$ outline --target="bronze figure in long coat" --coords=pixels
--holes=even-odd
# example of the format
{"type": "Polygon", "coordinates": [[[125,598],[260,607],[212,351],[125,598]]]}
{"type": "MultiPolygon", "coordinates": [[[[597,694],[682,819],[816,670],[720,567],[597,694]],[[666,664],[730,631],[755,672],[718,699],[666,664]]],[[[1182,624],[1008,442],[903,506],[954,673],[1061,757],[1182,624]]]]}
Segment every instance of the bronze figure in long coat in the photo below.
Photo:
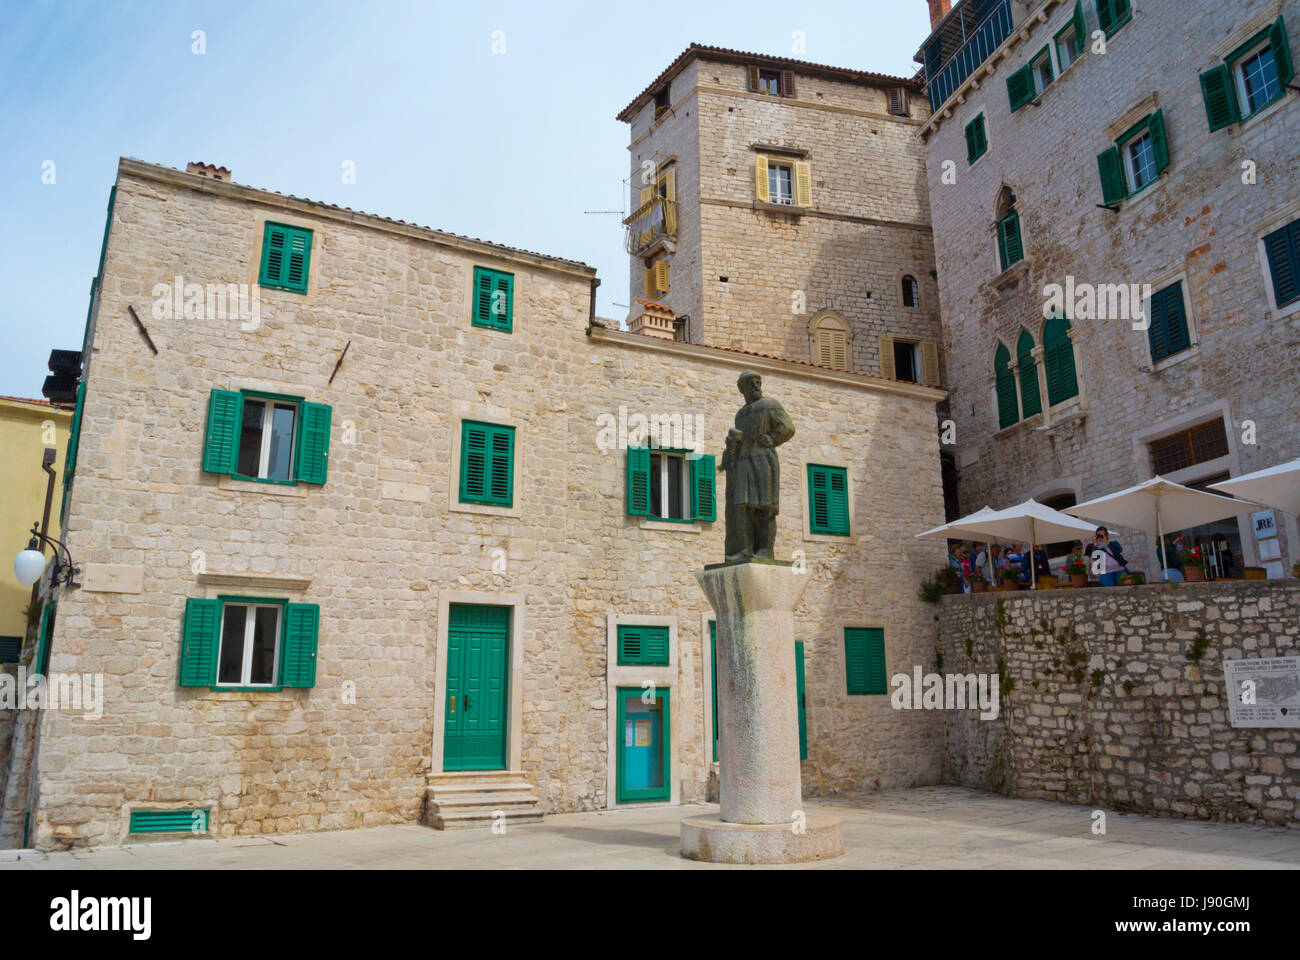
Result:
{"type": "Polygon", "coordinates": [[[726,474],[726,562],[745,562],[753,559],[772,560],[780,495],[779,461],[775,448],[789,440],[795,432],[792,422],[779,401],[762,396],[760,375],[752,371],[746,371],[739,377],[738,386],[747,401],[735,416],[735,427],[729,432],[720,467],[726,474]]]}

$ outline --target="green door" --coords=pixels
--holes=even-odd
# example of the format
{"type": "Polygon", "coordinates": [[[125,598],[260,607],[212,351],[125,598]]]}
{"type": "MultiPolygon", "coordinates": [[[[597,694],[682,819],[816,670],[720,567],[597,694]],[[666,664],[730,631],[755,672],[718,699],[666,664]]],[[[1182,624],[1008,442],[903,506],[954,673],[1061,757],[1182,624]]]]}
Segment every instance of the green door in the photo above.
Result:
{"type": "Polygon", "coordinates": [[[490,770],[507,768],[508,671],[510,638],[510,607],[452,604],[449,609],[446,698],[444,717],[444,770],[490,770]]]}
{"type": "Polygon", "coordinates": [[[804,658],[804,643],[800,641],[795,641],[795,657],[797,690],[796,694],[800,755],[800,759],[807,759],[808,753],[807,747],[806,704],[804,658]]]}
{"type": "Polygon", "coordinates": [[[616,800],[621,803],[643,801],[665,801],[671,799],[670,763],[671,750],[669,690],[661,689],[652,697],[638,688],[617,688],[616,800]]]}

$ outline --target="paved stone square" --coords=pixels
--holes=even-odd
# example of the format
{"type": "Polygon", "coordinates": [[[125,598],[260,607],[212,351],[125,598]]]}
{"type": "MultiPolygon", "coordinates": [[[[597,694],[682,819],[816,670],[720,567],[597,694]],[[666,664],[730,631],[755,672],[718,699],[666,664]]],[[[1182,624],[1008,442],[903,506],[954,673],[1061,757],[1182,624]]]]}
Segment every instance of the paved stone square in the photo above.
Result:
{"type": "MultiPolygon", "coordinates": [[[[1093,835],[1091,808],[1041,801],[1018,800],[956,787],[932,787],[811,800],[806,807],[843,818],[846,855],[835,860],[778,869],[915,868],[986,868],[1073,869],[1077,868],[1278,869],[1300,867],[1300,830],[1107,813],[1107,834],[1093,835]]],[[[0,852],[0,869],[387,869],[746,869],[741,867],[689,862],[678,857],[678,823],[684,817],[717,810],[716,805],[682,805],[548,816],[542,823],[513,826],[501,837],[486,828],[441,832],[416,824],[357,830],[232,839],[149,843],[62,853],[0,852]]]]}

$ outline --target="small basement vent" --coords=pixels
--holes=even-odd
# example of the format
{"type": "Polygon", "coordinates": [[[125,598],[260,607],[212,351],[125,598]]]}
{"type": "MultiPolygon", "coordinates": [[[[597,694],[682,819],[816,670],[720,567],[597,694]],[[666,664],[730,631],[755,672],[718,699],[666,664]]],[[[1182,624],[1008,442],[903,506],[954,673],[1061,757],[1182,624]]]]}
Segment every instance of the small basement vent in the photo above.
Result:
{"type": "Polygon", "coordinates": [[[209,808],[195,809],[153,810],[133,810],[130,814],[129,833],[134,834],[171,833],[207,833],[209,828],[209,808]]]}

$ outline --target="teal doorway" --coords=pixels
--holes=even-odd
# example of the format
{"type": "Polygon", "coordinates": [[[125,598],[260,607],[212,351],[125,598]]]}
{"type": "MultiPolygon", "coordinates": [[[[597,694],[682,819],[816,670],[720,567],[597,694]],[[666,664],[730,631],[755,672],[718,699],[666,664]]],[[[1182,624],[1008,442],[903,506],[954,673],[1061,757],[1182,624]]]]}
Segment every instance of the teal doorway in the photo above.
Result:
{"type": "Polygon", "coordinates": [[[617,692],[616,765],[616,798],[618,803],[653,801],[668,801],[671,797],[671,736],[670,695],[667,689],[653,691],[620,687],[617,692]]]}
{"type": "Polygon", "coordinates": [[[451,603],[448,614],[446,698],[444,708],[443,770],[507,770],[508,695],[511,607],[451,603]]]}

